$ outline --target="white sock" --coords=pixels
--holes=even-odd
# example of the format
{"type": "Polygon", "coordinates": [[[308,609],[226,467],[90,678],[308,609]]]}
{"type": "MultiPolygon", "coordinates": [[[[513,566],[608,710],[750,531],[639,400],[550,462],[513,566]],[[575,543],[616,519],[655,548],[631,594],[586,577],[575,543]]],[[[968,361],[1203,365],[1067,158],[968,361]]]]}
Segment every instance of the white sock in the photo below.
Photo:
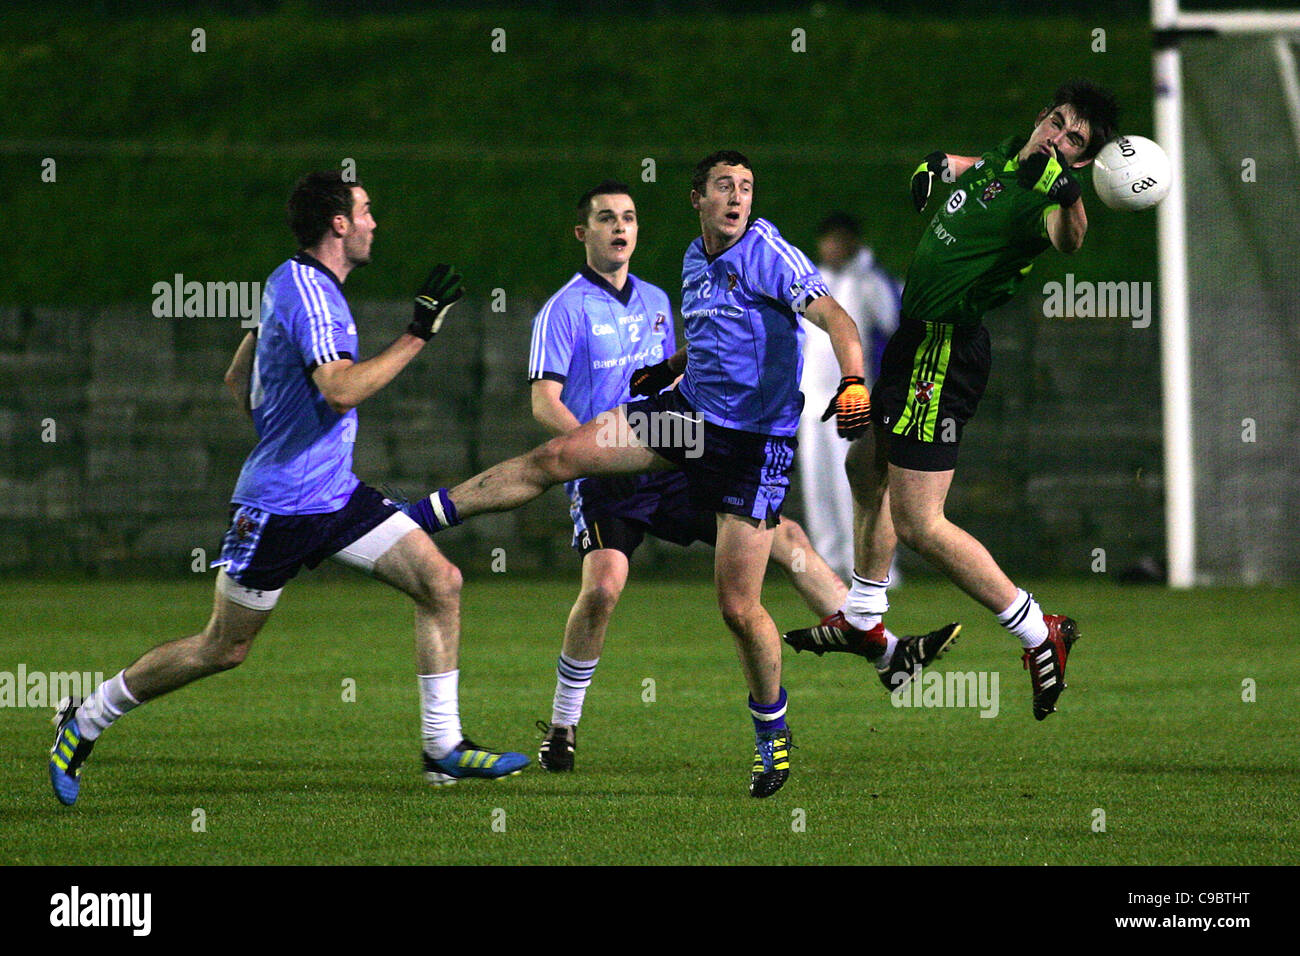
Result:
{"type": "Polygon", "coordinates": [[[873,581],[862,577],[855,573],[852,577],[852,585],[844,606],[843,612],[848,623],[859,630],[870,631],[879,623],[889,607],[887,588],[890,582],[889,575],[882,581],[873,581]]]}
{"type": "Polygon", "coordinates": [[[455,669],[441,674],[417,675],[420,683],[422,736],[425,751],[435,759],[440,759],[452,751],[463,738],[458,706],[458,684],[459,670],[455,669]]]}
{"type": "Polygon", "coordinates": [[[83,739],[94,740],[115,721],[140,703],[130,693],[124,681],[124,671],[121,671],[91,692],[78,709],[76,716],[76,723],[83,739]]]}
{"type": "Polygon", "coordinates": [[[1041,608],[1030,593],[1018,588],[1016,597],[1008,608],[996,616],[997,620],[1014,635],[1019,638],[1023,648],[1028,649],[1038,646],[1047,639],[1048,631],[1041,608]]]}
{"type": "Polygon", "coordinates": [[[571,658],[561,652],[557,662],[557,682],[553,703],[552,724],[566,726],[576,726],[580,720],[585,696],[592,680],[599,658],[584,661],[571,658]]]}
{"type": "Polygon", "coordinates": [[[898,638],[887,628],[885,628],[885,634],[887,645],[886,649],[882,654],[875,662],[876,669],[879,671],[884,671],[888,669],[894,652],[898,644],[898,638]]]}

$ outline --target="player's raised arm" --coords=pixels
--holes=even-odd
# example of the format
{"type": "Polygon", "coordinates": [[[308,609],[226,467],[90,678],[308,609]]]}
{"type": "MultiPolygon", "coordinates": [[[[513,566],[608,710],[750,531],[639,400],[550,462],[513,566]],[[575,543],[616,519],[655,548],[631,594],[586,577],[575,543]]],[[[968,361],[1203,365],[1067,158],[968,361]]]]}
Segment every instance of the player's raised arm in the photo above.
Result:
{"type": "Polygon", "coordinates": [[[840,384],[823,417],[823,422],[835,414],[838,434],[846,438],[856,438],[864,432],[870,421],[870,400],[866,385],[860,334],[855,322],[831,295],[823,295],[809,303],[804,314],[807,319],[828,334],[841,371],[840,384]]]}
{"type": "Polygon", "coordinates": [[[342,359],[319,366],[312,373],[313,381],[332,410],[341,415],[356,407],[388,384],[422,349],[426,342],[406,332],[380,354],[358,363],[348,359],[342,359]]]}
{"type": "Polygon", "coordinates": [[[431,273],[415,297],[414,316],[406,332],[379,354],[360,363],[344,358],[317,366],[312,372],[312,379],[331,408],[337,413],[342,414],[357,406],[387,385],[420,351],[429,339],[438,332],[449,310],[464,295],[460,277],[450,266],[438,265],[431,273]]]}
{"type": "Polygon", "coordinates": [[[933,190],[934,180],[938,178],[947,183],[952,183],[977,161],[978,157],[963,156],[936,151],[927,155],[914,172],[911,179],[911,193],[914,207],[918,213],[923,211],[933,190]]]}
{"type": "Polygon", "coordinates": [[[1046,216],[1046,225],[1049,239],[1057,250],[1067,254],[1078,251],[1082,246],[1088,225],[1082,199],[1068,207],[1062,207],[1048,212],[1046,216]]]}
{"type": "Polygon", "coordinates": [[[1058,204],[1059,208],[1047,210],[1044,219],[1047,236],[1056,250],[1069,254],[1081,248],[1087,228],[1087,220],[1082,199],[1082,187],[1080,181],[1058,147],[1053,146],[1051,155],[1039,153],[1020,163],[1020,178],[1025,185],[1047,196],[1058,204]]]}
{"type": "Polygon", "coordinates": [[[223,378],[224,383],[231,392],[240,408],[251,417],[250,396],[250,383],[255,351],[256,339],[255,333],[250,331],[241,341],[223,378]]]}

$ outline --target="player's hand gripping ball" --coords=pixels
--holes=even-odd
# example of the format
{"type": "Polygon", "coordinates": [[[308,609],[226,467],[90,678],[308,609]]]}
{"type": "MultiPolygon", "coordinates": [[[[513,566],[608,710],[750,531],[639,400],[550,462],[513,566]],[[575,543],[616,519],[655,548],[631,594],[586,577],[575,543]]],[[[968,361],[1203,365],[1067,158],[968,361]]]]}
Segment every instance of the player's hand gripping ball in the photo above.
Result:
{"type": "Polygon", "coordinates": [[[863,378],[855,376],[845,376],[840,381],[838,389],[820,420],[826,421],[835,415],[838,436],[852,440],[861,436],[870,424],[870,397],[863,378]]]}
{"type": "Polygon", "coordinates": [[[446,264],[437,264],[418,291],[414,301],[413,319],[406,331],[427,341],[438,332],[449,310],[464,294],[461,276],[454,271],[454,267],[446,264]]]}
{"type": "Polygon", "coordinates": [[[1131,211],[1149,208],[1160,202],[1169,193],[1172,183],[1172,166],[1163,149],[1154,141],[1138,136],[1121,135],[1104,146],[1095,158],[1092,178],[1094,189],[1104,204],[1113,209],[1131,211]]]}

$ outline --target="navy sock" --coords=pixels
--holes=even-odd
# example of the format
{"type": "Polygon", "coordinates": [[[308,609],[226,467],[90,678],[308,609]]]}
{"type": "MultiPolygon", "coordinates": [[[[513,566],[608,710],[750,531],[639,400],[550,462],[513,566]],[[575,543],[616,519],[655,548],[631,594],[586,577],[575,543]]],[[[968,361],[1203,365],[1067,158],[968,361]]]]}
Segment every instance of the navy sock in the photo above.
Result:
{"type": "Polygon", "coordinates": [[[781,687],[778,699],[775,703],[768,705],[757,704],[750,695],[748,702],[756,733],[770,732],[787,729],[785,718],[787,707],[787,694],[785,688],[781,687]]]}
{"type": "Polygon", "coordinates": [[[461,523],[457,510],[446,488],[441,488],[432,495],[422,498],[410,507],[408,514],[423,529],[430,534],[461,523]]]}

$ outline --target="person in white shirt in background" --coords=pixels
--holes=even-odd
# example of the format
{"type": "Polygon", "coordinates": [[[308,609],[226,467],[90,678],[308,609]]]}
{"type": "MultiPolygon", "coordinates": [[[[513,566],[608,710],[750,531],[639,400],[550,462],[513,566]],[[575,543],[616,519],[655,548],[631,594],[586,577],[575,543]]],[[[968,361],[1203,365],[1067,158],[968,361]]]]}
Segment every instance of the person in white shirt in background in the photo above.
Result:
{"type": "MultiPolygon", "coordinates": [[[[815,548],[844,580],[850,580],[853,567],[853,517],[852,494],[844,471],[849,442],[837,436],[834,421],[821,421],[821,414],[839,387],[840,371],[827,334],[810,323],[805,323],[804,365],[801,386],[805,399],[797,435],[799,444],[798,455],[806,529],[815,548]]],[[[869,384],[874,384],[884,346],[898,326],[902,284],[879,266],[871,249],[861,243],[861,228],[854,216],[834,211],[819,225],[817,233],[818,266],[834,299],[855,319],[860,331],[869,384]]],[[[896,566],[890,570],[892,583],[897,584],[901,578],[896,566]]]]}

